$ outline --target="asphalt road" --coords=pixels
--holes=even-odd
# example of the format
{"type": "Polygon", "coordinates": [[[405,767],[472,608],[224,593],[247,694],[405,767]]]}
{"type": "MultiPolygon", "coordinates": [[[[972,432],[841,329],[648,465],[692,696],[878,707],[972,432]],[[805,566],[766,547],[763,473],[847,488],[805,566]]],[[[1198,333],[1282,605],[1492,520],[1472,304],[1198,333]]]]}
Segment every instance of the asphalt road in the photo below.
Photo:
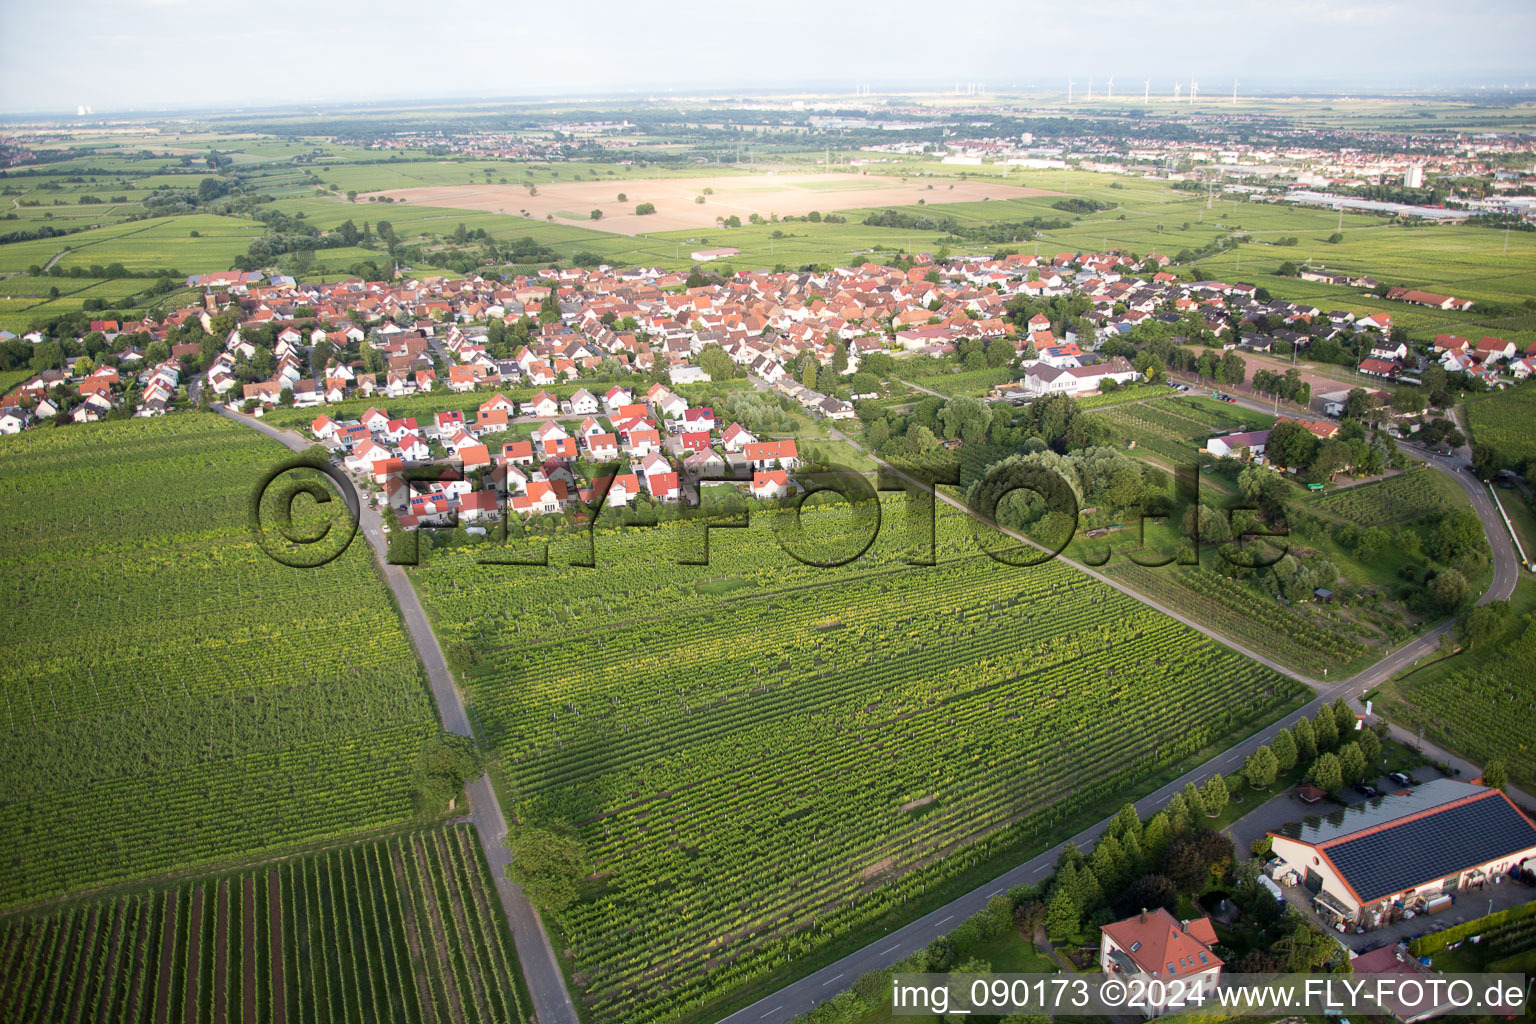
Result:
{"type": "MultiPolygon", "coordinates": [[[[493,877],[539,1024],[580,1024],[554,951],[536,910],[506,872],[512,857],[503,842],[507,825],[487,774],[467,785],[470,815],[493,877]]],[[[461,736],[472,736],[467,714],[440,647],[416,593],[400,567],[386,562],[387,544],[379,511],[360,499],[361,516],[360,527],[397,602],[404,621],[425,668],[444,729],[461,736]]],[[[230,419],[258,431],[297,452],[306,451],[312,444],[295,431],[276,428],[221,405],[214,410],[230,419]]]]}
{"type": "MultiPolygon", "coordinates": [[[[1058,845],[834,963],[792,983],[721,1019],[720,1024],[784,1024],[851,986],[863,973],[887,968],[984,909],[988,900],[1016,885],[1035,883],[1047,876],[1067,842],[1088,848],[1113,819],[1108,817],[1058,845]]],[[[1063,557],[1062,561],[1145,604],[1291,678],[1311,686],[1318,694],[1313,701],[1238,743],[1189,772],[1135,802],[1136,811],[1144,818],[1162,807],[1189,782],[1201,783],[1215,773],[1227,774],[1240,769],[1245,758],[1283,729],[1343,695],[1361,712],[1360,696],[1422,657],[1434,653],[1451,624],[1441,624],[1353,677],[1322,681],[1295,672],[1088,567],[1063,557]]],[[[1402,445],[1406,454],[1454,477],[1468,495],[1493,548],[1494,578],[1479,604],[1509,598],[1521,569],[1497,511],[1483,486],[1462,468],[1468,463],[1465,451],[1449,459],[1402,445]]],[[[1463,759],[1392,726],[1393,737],[1421,748],[1427,756],[1458,768],[1465,779],[1478,776],[1478,769],[1463,759]]],[[[939,492],[940,499],[978,519],[986,520],[957,500],[939,492]]],[[[830,435],[863,450],[859,443],[833,429],[830,435]]],[[[1511,787],[1511,797],[1530,804],[1530,796],[1511,787]]],[[[1239,399],[1239,404],[1264,412],[1262,403],[1239,399]]],[[[1026,537],[1004,530],[1018,541],[1035,544],[1026,537]]],[[[889,465],[867,452],[876,463],[889,465]]]]}

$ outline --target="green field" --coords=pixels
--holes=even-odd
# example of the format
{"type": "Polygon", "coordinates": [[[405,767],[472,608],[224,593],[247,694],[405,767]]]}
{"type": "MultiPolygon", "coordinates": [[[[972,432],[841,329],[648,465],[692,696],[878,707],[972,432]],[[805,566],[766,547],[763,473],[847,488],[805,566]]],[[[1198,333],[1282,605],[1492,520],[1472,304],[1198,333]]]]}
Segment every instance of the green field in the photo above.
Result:
{"type": "MultiPolygon", "coordinates": [[[[568,823],[583,838],[598,881],[574,908],[546,915],[571,951],[571,975],[594,1018],[631,1022],[708,1009],[727,993],[893,911],[981,859],[1052,834],[1075,810],[1149,783],[1156,773],[1299,699],[1300,688],[1062,564],[1014,569],[983,556],[958,512],[938,519],[938,567],[909,568],[905,499],[891,498],[870,553],[841,569],[813,569],[777,548],[767,512],[754,513],[748,530],[712,531],[708,566],[677,566],[679,557],[701,555],[694,526],[672,522],[650,530],[597,528],[595,570],[569,566],[572,541],[551,545],[548,568],[482,565],[477,559],[508,557],[482,545],[433,551],[412,574],[447,649],[479,652],[466,687],[477,733],[498,755],[520,824],[568,823]],[[1182,699],[1151,721],[1144,709],[1172,685],[1182,699]]],[[[818,552],[850,552],[847,508],[806,512],[818,552]]]]}
{"type": "Polygon", "coordinates": [[[1536,387],[1516,386],[1508,389],[1469,397],[1466,403],[1468,426],[1474,442],[1491,446],[1511,464],[1536,459],[1536,387]]]}
{"type": "Polygon", "coordinates": [[[1428,659],[1383,686],[1377,694],[1384,715],[1482,766],[1499,759],[1506,761],[1511,781],[1522,787],[1536,783],[1536,739],[1529,728],[1518,727],[1518,722],[1530,722],[1536,707],[1536,625],[1530,616],[1536,609],[1536,584],[1522,573],[1499,635],[1464,652],[1428,659]]]}
{"type": "Polygon", "coordinates": [[[7,1020],[96,1020],[120,1022],[401,1021],[523,1022],[529,1020],[512,944],[493,885],[470,826],[459,826],[335,849],[236,873],[79,903],[40,916],[0,920],[0,1016],[7,1020]]]}
{"type": "Polygon", "coordinates": [[[247,506],[261,479],[287,452],[255,432],[206,413],[36,430],[0,439],[4,604],[0,617],[5,768],[0,773],[0,908],[265,851],[291,850],[320,839],[398,823],[412,815],[408,779],[423,741],[439,729],[417,660],[362,541],[322,568],[289,568],[270,559],[253,540],[247,506]]]}

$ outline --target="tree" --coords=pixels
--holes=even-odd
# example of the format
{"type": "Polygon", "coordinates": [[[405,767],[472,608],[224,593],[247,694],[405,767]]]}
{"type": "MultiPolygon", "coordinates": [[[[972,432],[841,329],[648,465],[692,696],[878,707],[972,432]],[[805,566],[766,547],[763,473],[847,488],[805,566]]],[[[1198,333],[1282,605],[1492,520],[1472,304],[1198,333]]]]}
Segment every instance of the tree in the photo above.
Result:
{"type": "Polygon", "coordinates": [[[1291,261],[1284,261],[1275,272],[1276,276],[1293,277],[1297,276],[1297,267],[1295,263],[1291,261]]]}
{"type": "Polygon", "coordinates": [[[1472,445],[1472,468],[1475,475],[1485,482],[1490,480],[1500,471],[1504,468],[1504,459],[1498,451],[1490,445],[1478,442],[1472,445]]]}
{"type": "Polygon", "coordinates": [[[1325,705],[1319,708],[1312,722],[1317,748],[1321,751],[1330,751],[1337,745],[1339,738],[1339,731],[1331,707],[1325,705]]]}
{"type": "Polygon", "coordinates": [[[1279,772],[1290,771],[1297,763],[1298,751],[1296,743],[1291,730],[1282,727],[1278,732],[1271,743],[1270,747],[1276,760],[1276,765],[1279,772]]]}
{"type": "Polygon", "coordinates": [[[1265,455],[1281,466],[1298,470],[1304,470],[1310,467],[1318,452],[1319,442],[1315,434],[1301,423],[1294,420],[1282,420],[1274,424],[1265,445],[1265,455]]]}
{"type": "Polygon", "coordinates": [[[1178,901],[1178,889],[1166,875],[1155,873],[1141,876],[1129,885],[1115,905],[1116,915],[1129,916],[1144,910],[1154,910],[1160,908],[1176,914],[1178,901]]]}
{"type": "Polygon", "coordinates": [[[94,363],[91,358],[87,356],[83,356],[76,361],[73,367],[73,376],[82,378],[90,375],[96,368],[94,363]]]}
{"type": "Polygon", "coordinates": [[[1201,793],[1207,815],[1214,817],[1220,814],[1227,806],[1230,801],[1230,792],[1222,775],[1218,773],[1207,782],[1201,793]]]}
{"type": "Polygon", "coordinates": [[[1061,941],[1075,934],[1080,927],[1082,911],[1073,895],[1062,886],[1058,885],[1051,894],[1046,904],[1045,925],[1048,937],[1054,941],[1061,941]]]}
{"type": "Polygon", "coordinates": [[[1357,741],[1370,774],[1374,774],[1381,763],[1382,751],[1380,738],[1374,730],[1367,728],[1359,730],[1357,741]]]}
{"type": "Polygon", "coordinates": [[[1257,789],[1266,788],[1274,783],[1279,769],[1277,757],[1268,746],[1261,746],[1245,759],[1243,774],[1250,787],[1257,789]]]}
{"type": "Polygon", "coordinates": [[[808,356],[804,360],[802,368],[800,381],[803,386],[809,389],[815,389],[817,382],[817,365],[814,359],[808,356]]]}
{"type": "Polygon", "coordinates": [[[727,380],[735,375],[735,365],[730,358],[717,343],[712,342],[704,347],[701,351],[698,358],[698,365],[715,381],[727,380]]]}
{"type": "Polygon", "coordinates": [[[626,193],[621,192],[617,194],[617,201],[621,203],[627,202],[627,197],[626,193]]]}
{"type": "Polygon", "coordinates": [[[563,828],[525,827],[506,840],[513,857],[508,873],[523,889],[533,903],[540,908],[558,914],[566,909],[578,899],[583,878],[587,871],[586,853],[580,841],[563,828]]]}
{"type": "MultiPolygon", "coordinates": [[[[412,781],[411,798],[418,817],[429,818],[441,814],[461,790],[465,782],[483,772],[484,760],[482,754],[467,737],[438,732],[431,735],[420,752],[412,781]]],[[[324,459],[329,455],[321,449],[324,459]]]]}
{"type": "Polygon", "coordinates": [[[1501,633],[1510,605],[1507,601],[1496,601],[1472,609],[1462,620],[1459,627],[1459,632],[1465,647],[1472,649],[1492,641],[1501,633]]]}
{"type": "Polygon", "coordinates": [[[591,210],[589,215],[590,219],[595,221],[601,219],[603,215],[602,211],[598,209],[591,210]]]}
{"type": "Polygon", "coordinates": [[[1485,767],[1483,775],[1483,785],[1505,791],[1508,781],[1507,765],[1504,760],[1499,759],[1491,762],[1485,767]]]}
{"type": "Polygon", "coordinates": [[[1028,939],[1032,937],[1045,920],[1047,910],[1046,905],[1043,901],[1036,899],[1023,901],[1015,910],[1013,917],[1014,923],[1022,937],[1028,939]]]}
{"type": "Polygon", "coordinates": [[[834,374],[840,376],[847,372],[849,363],[847,347],[842,341],[835,341],[833,348],[833,354],[831,363],[834,374]]]}
{"type": "Polygon", "coordinates": [[[1338,756],[1332,753],[1323,753],[1313,764],[1309,774],[1311,781],[1321,789],[1332,792],[1341,788],[1344,783],[1342,766],[1338,756]]]}
{"type": "Polygon", "coordinates": [[[1234,352],[1229,351],[1222,357],[1218,375],[1223,384],[1234,387],[1243,384],[1246,378],[1246,362],[1234,352]]]}
{"type": "Polygon", "coordinates": [[[1314,727],[1309,719],[1302,717],[1297,722],[1292,732],[1295,741],[1297,754],[1297,763],[1309,763],[1316,758],[1318,752],[1314,727]]]}
{"type": "Polygon", "coordinates": [[[1429,592],[1439,605],[1446,609],[1453,609],[1461,605],[1470,590],[1470,585],[1465,575],[1453,568],[1438,573],[1428,584],[1429,592]]]}
{"type": "Polygon", "coordinates": [[[1343,780],[1346,784],[1353,784],[1363,781],[1367,776],[1366,760],[1358,742],[1353,742],[1344,743],[1340,748],[1337,756],[1339,761],[1343,780]]]}
{"type": "Polygon", "coordinates": [[[654,204],[649,202],[645,202],[637,205],[635,211],[636,215],[649,215],[656,213],[656,208],[654,204]]]}

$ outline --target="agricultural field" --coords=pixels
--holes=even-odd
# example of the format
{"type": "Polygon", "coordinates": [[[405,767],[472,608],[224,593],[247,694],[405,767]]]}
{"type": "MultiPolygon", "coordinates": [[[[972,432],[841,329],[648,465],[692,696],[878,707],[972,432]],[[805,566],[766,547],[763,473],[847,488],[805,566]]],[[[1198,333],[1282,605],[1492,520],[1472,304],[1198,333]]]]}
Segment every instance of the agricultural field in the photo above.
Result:
{"type": "Polygon", "coordinates": [[[0,614],[0,742],[8,752],[0,781],[0,908],[98,887],[399,823],[411,817],[410,775],[423,742],[439,729],[418,661],[361,540],[324,567],[301,569],[280,565],[262,551],[252,533],[248,505],[264,474],[287,454],[275,443],[217,416],[188,412],[174,416],[42,429],[0,439],[3,608],[0,614]]]}
{"type": "Polygon", "coordinates": [[[1127,562],[1115,562],[1106,568],[1106,573],[1152,599],[1178,610],[1214,630],[1315,678],[1346,675],[1381,656],[1339,627],[1314,606],[1285,607],[1247,582],[1232,579],[1203,565],[1147,568],[1127,562]]]}
{"type": "Polygon", "coordinates": [[[7,1020],[250,1022],[280,1021],[519,1022],[529,1020],[511,939],[471,826],[456,826],[339,848],[219,876],[69,905],[44,915],[0,920],[0,1016],[7,1020]]]}
{"type": "Polygon", "coordinates": [[[1123,442],[1135,442],[1137,454],[1149,455],[1171,467],[1192,466],[1212,461],[1200,451],[1210,437],[1228,433],[1267,429],[1275,422],[1273,416],[1198,396],[1169,397],[1161,388],[1161,396],[1148,401],[1096,407],[1094,413],[1123,442]]]}
{"type": "Polygon", "coordinates": [[[1491,446],[1512,464],[1536,458],[1536,387],[1516,386],[1504,390],[1469,397],[1466,404],[1468,426],[1473,442],[1491,446]]]}
{"type": "Polygon", "coordinates": [[[1434,515],[1466,507],[1465,493],[1447,474],[1426,470],[1417,470],[1370,483],[1336,489],[1307,498],[1303,505],[1363,528],[1399,524],[1427,515],[1434,515]]]}
{"type": "MultiPolygon", "coordinates": [[[[699,525],[671,521],[643,531],[599,521],[593,536],[548,540],[548,566],[489,564],[538,557],[544,538],[436,547],[411,573],[450,656],[461,666],[478,737],[498,754],[517,827],[568,824],[585,844],[595,878],[581,902],[546,916],[571,954],[570,972],[580,1000],[597,1020],[646,1022],[679,1013],[707,1015],[726,994],[863,929],[983,860],[1054,836],[1073,813],[1154,783],[1163,773],[1305,699],[1302,688],[1063,564],[1009,567],[985,556],[965,517],[940,505],[934,567],[910,567],[907,557],[924,554],[923,522],[895,495],[881,503],[881,528],[866,554],[838,569],[820,569],[790,558],[774,540],[789,526],[785,514],[754,511],[746,529],[710,530],[707,565],[678,565],[705,555],[699,525]],[[1149,720],[1149,701],[1167,710],[1149,720]]],[[[867,538],[846,506],[807,508],[803,550],[822,561],[850,557],[867,538]]]]}
{"type": "Polygon", "coordinates": [[[753,213],[765,219],[775,216],[802,216],[813,211],[886,205],[904,205],[925,197],[929,203],[969,202],[1016,199],[1057,193],[1008,185],[968,182],[929,194],[925,186],[864,174],[745,174],[735,173],[710,177],[637,180],[625,186],[625,200],[619,201],[611,181],[563,182],[527,189],[518,184],[477,184],[388,190],[378,196],[421,205],[503,213],[524,212],[540,219],[552,215],[558,220],[588,220],[591,209],[602,209],[601,230],[630,235],[663,231],[709,229],[720,218],[735,216],[745,223],[753,213]],[[640,216],[634,206],[651,202],[655,212],[640,216]]]}
{"type": "Polygon", "coordinates": [[[1501,634],[1462,653],[1436,659],[1404,673],[1381,688],[1378,695],[1384,715],[1483,766],[1496,759],[1505,759],[1511,781],[1522,788],[1536,783],[1536,740],[1530,729],[1512,728],[1512,723],[1529,722],[1536,711],[1536,625],[1530,614],[1536,610],[1536,583],[1522,577],[1511,599],[1501,634]]]}

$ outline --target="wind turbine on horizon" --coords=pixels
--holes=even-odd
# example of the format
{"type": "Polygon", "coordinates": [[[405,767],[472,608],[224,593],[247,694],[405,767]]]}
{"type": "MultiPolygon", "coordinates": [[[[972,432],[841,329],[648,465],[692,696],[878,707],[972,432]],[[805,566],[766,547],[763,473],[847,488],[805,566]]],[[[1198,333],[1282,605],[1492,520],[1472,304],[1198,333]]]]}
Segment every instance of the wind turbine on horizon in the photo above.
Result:
{"type": "Polygon", "coordinates": [[[1108,80],[1107,89],[1107,100],[1112,103],[1113,100],[1113,85],[1114,79],[1112,75],[1108,80]]]}
{"type": "Polygon", "coordinates": [[[1144,81],[1144,105],[1149,105],[1150,101],[1150,78],[1144,81]]]}
{"type": "Polygon", "coordinates": [[[1238,95],[1238,80],[1234,78],[1232,102],[1234,106],[1237,105],[1238,95]]]}
{"type": "Polygon", "coordinates": [[[1069,78],[1069,83],[1068,104],[1072,104],[1073,89],[1075,82],[1069,78]]]}
{"type": "Polygon", "coordinates": [[[1091,103],[1093,100],[1093,76],[1089,77],[1087,101],[1091,103]]]}
{"type": "Polygon", "coordinates": [[[1198,87],[1198,82],[1192,78],[1190,84],[1190,103],[1192,107],[1196,99],[1198,87]]]}

